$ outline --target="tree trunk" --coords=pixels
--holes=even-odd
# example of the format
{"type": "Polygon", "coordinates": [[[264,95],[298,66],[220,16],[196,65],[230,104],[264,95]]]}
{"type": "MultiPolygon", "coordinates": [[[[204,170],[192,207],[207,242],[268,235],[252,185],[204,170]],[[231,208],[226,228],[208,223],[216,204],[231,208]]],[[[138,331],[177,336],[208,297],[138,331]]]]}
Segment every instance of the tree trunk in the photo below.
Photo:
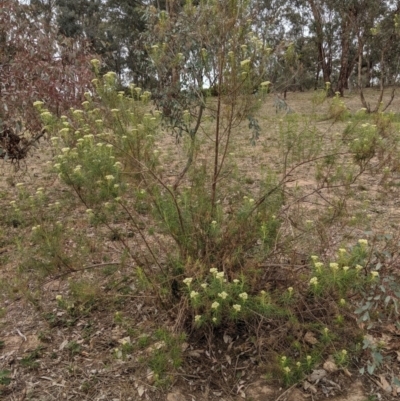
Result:
{"type": "Polygon", "coordinates": [[[344,95],[344,89],[348,87],[348,80],[350,75],[351,69],[349,63],[350,44],[351,24],[351,12],[344,13],[342,17],[341,42],[341,50],[340,71],[336,91],[340,93],[340,97],[344,95]]]}
{"type": "Polygon", "coordinates": [[[318,58],[319,64],[322,70],[324,82],[330,82],[331,78],[331,69],[330,62],[326,58],[324,47],[324,41],[323,24],[320,10],[318,8],[314,0],[308,0],[314,19],[316,32],[317,46],[318,54],[318,58]]]}

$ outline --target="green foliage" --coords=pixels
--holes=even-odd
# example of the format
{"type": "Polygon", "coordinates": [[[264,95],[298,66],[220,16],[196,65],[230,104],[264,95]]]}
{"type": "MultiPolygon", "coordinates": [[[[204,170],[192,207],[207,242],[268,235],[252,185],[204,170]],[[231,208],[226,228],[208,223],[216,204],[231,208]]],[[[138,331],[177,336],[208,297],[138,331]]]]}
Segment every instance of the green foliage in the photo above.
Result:
{"type": "MultiPolygon", "coordinates": [[[[0,385],[4,385],[5,386],[10,384],[11,382],[11,376],[10,378],[11,372],[8,370],[0,370],[0,385]]],[[[1,395],[1,390],[0,393],[1,395]]]]}
{"type": "Polygon", "coordinates": [[[149,358],[148,364],[152,371],[157,386],[165,386],[170,384],[172,378],[167,374],[180,367],[182,363],[182,344],[186,337],[184,334],[176,335],[170,333],[165,329],[158,329],[155,334],[157,342],[152,348],[149,358]]]}
{"type": "Polygon", "coordinates": [[[72,298],[74,302],[78,304],[81,310],[89,310],[95,306],[101,299],[101,290],[97,284],[91,281],[87,280],[81,280],[77,281],[73,280],[69,280],[69,284],[70,292],[72,298]]]}
{"type": "MultiPolygon", "coordinates": [[[[163,122],[168,128],[173,130],[178,139],[186,132],[192,142],[188,152],[188,167],[193,162],[194,142],[201,125],[203,117],[208,116],[217,123],[217,132],[221,125],[233,127],[247,118],[252,132],[251,140],[253,144],[260,132],[255,113],[269,87],[264,66],[271,50],[264,47],[262,41],[251,29],[250,11],[247,5],[236,1],[232,3],[212,1],[205,2],[195,5],[189,0],[180,13],[170,12],[148,8],[146,15],[148,25],[146,37],[154,69],[153,74],[157,76],[160,85],[154,90],[154,99],[157,108],[163,112],[163,122]],[[215,109],[215,100],[211,97],[217,97],[219,106],[215,109]],[[227,112],[221,114],[221,106],[227,112]]],[[[223,153],[226,145],[224,140],[214,151],[223,153]]],[[[226,141],[229,142],[230,127],[226,141]]]]}
{"type": "Polygon", "coordinates": [[[40,352],[42,349],[42,347],[37,347],[34,351],[30,352],[27,356],[23,357],[20,361],[20,363],[23,367],[31,370],[35,370],[39,368],[39,363],[38,359],[40,358],[40,352]]]}
{"type": "MultiPolygon", "coordinates": [[[[381,351],[384,344],[377,343],[366,336],[363,341],[363,349],[370,351],[370,358],[367,363],[367,371],[371,376],[375,371],[376,369],[380,367],[383,363],[385,359],[381,351]]],[[[363,374],[366,372],[364,367],[360,369],[360,373],[363,374]]]]}
{"type": "MultiPolygon", "coordinates": [[[[349,253],[345,248],[340,248],[338,262],[329,262],[329,267],[319,261],[317,257],[313,257],[314,270],[313,275],[310,281],[312,292],[318,296],[325,296],[329,293],[339,300],[345,305],[346,296],[350,294],[352,290],[359,289],[363,286],[366,280],[362,272],[365,261],[368,255],[366,242],[368,241],[361,239],[357,245],[352,248],[349,253]]],[[[372,275],[370,280],[374,280],[374,275],[372,275]]]]}
{"type": "MultiPolygon", "coordinates": [[[[34,195],[29,195],[23,185],[17,187],[20,200],[12,202],[12,207],[11,214],[15,216],[19,215],[24,224],[32,226],[29,234],[33,248],[29,249],[29,253],[22,249],[20,250],[26,253],[24,262],[20,266],[21,272],[26,272],[33,268],[37,272],[41,272],[42,276],[46,276],[55,272],[68,271],[73,269],[73,264],[77,262],[84,253],[83,251],[84,247],[74,252],[66,249],[66,244],[73,234],[73,230],[71,230],[62,223],[60,219],[64,214],[62,207],[60,202],[50,203],[45,193],[43,188],[38,188],[34,195]]],[[[75,237],[78,243],[80,237],[75,237]]]]}
{"type": "Polygon", "coordinates": [[[81,351],[81,346],[75,341],[70,341],[66,346],[66,348],[69,352],[71,356],[74,356],[80,353],[81,351]]]}
{"type": "Polygon", "coordinates": [[[340,96],[340,93],[338,92],[337,91],[329,106],[329,110],[328,112],[329,118],[333,119],[336,121],[340,120],[342,121],[346,119],[350,116],[350,113],[347,108],[340,96]]]}
{"type": "Polygon", "coordinates": [[[284,119],[280,119],[279,122],[278,141],[277,146],[281,151],[280,156],[281,154],[283,164],[284,172],[286,172],[292,167],[305,160],[311,160],[316,157],[321,153],[321,142],[319,139],[319,134],[315,126],[305,118],[297,114],[290,114],[284,119]]]}
{"type": "MultiPolygon", "coordinates": [[[[250,319],[258,314],[271,318],[279,316],[284,317],[288,315],[286,309],[272,302],[271,294],[263,290],[257,295],[250,295],[245,291],[248,291],[248,286],[244,281],[244,277],[238,278],[228,281],[223,271],[219,271],[215,268],[211,268],[209,274],[205,277],[204,281],[195,280],[191,277],[184,278],[183,283],[185,284],[194,326],[200,328],[204,325],[225,326],[232,322],[236,322],[250,319]]],[[[293,288],[284,295],[286,307],[291,301],[293,288]]]]}

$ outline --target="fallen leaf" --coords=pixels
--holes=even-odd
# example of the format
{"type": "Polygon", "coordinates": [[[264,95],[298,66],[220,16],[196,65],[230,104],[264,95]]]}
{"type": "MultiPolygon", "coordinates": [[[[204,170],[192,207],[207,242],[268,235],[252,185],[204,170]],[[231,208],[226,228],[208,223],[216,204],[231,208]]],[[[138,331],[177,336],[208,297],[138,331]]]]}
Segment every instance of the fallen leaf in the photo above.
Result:
{"type": "Polygon", "coordinates": [[[391,323],[391,324],[386,325],[384,328],[384,330],[390,332],[391,334],[398,335],[400,334],[400,330],[399,329],[396,325],[391,323]]]}
{"type": "Polygon", "coordinates": [[[335,372],[339,369],[338,368],[336,364],[332,355],[330,355],[323,365],[323,367],[326,371],[330,373],[335,372]]]}
{"type": "Polygon", "coordinates": [[[304,336],[304,340],[308,343],[312,345],[314,345],[318,343],[318,341],[312,332],[308,331],[304,336]]]}
{"type": "Polygon", "coordinates": [[[223,338],[225,344],[230,343],[231,343],[233,339],[232,338],[232,337],[226,334],[225,335],[224,333],[223,338]]]}
{"type": "Polygon", "coordinates": [[[393,338],[393,337],[387,334],[383,333],[381,335],[380,341],[384,343],[384,347],[387,348],[389,345],[393,338]]]}
{"type": "Polygon", "coordinates": [[[305,391],[309,391],[314,394],[318,393],[317,392],[317,388],[313,385],[307,381],[305,381],[304,380],[303,387],[305,391]]]}
{"type": "Polygon", "coordinates": [[[320,380],[327,375],[327,371],[323,369],[316,369],[318,370],[313,370],[313,371],[308,377],[309,380],[313,382],[316,382],[320,380]]]}
{"type": "Polygon", "coordinates": [[[131,340],[129,336],[127,337],[125,337],[118,340],[118,344],[119,343],[123,345],[127,344],[131,344],[131,340]]]}
{"type": "Polygon", "coordinates": [[[385,375],[381,375],[383,374],[379,375],[380,383],[377,384],[386,392],[392,392],[392,387],[389,383],[384,376],[385,375]]]}
{"type": "Polygon", "coordinates": [[[155,382],[154,373],[153,371],[149,370],[148,369],[146,377],[149,384],[151,385],[155,382]]]}
{"type": "Polygon", "coordinates": [[[59,347],[60,352],[62,350],[63,350],[68,343],[68,340],[67,339],[63,341],[59,347]]]}
{"type": "Polygon", "coordinates": [[[201,353],[197,350],[192,350],[194,351],[188,351],[187,355],[191,357],[199,358],[201,357],[201,353]]]}
{"type": "Polygon", "coordinates": [[[186,401],[187,399],[186,397],[182,395],[178,390],[177,392],[173,392],[168,394],[167,397],[167,401],[186,401]]]}
{"type": "Polygon", "coordinates": [[[372,336],[373,335],[368,334],[364,336],[364,341],[370,344],[371,345],[376,346],[378,342],[377,339],[372,336]]]}
{"type": "Polygon", "coordinates": [[[144,386],[140,385],[137,390],[140,398],[141,396],[142,398],[143,393],[144,395],[145,390],[144,386]]]}
{"type": "Polygon", "coordinates": [[[154,352],[155,350],[159,350],[164,347],[166,345],[164,341],[158,341],[150,346],[146,349],[146,353],[150,354],[154,352]]]}

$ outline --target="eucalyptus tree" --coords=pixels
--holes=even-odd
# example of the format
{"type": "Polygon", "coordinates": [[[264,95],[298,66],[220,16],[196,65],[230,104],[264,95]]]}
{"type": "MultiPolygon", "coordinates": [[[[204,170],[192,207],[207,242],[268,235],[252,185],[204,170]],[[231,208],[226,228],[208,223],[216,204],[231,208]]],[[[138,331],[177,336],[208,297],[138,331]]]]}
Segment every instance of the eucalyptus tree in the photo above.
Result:
{"type": "Polygon", "coordinates": [[[357,21],[358,49],[357,55],[358,59],[357,69],[358,71],[358,85],[360,92],[360,98],[364,108],[369,112],[384,111],[391,103],[394,98],[395,92],[395,86],[393,86],[390,100],[384,106],[382,103],[385,86],[385,84],[390,84],[395,85],[399,71],[398,42],[400,31],[400,3],[394,4],[389,1],[382,1],[375,5],[375,9],[370,9],[376,11],[367,15],[367,21],[363,20],[357,21]],[[363,87],[365,83],[365,78],[363,84],[363,76],[367,75],[367,82],[371,79],[370,71],[377,74],[373,78],[379,82],[380,92],[378,99],[374,107],[368,102],[364,95],[363,87]],[[367,67],[366,71],[362,71],[365,64],[367,67]]]}
{"type": "Polygon", "coordinates": [[[138,85],[148,87],[152,85],[152,78],[149,73],[149,54],[141,35],[146,31],[145,11],[149,6],[138,0],[106,0],[105,5],[106,30],[111,37],[114,44],[114,62],[119,64],[114,67],[110,66],[113,71],[120,72],[124,72],[126,79],[138,85]]]}
{"type": "Polygon", "coordinates": [[[398,46],[398,15],[400,8],[399,2],[383,0],[351,0],[344,2],[340,0],[302,0],[295,2],[308,7],[310,18],[310,32],[314,39],[318,57],[318,64],[322,71],[323,81],[332,83],[331,88],[342,96],[352,75],[356,75],[362,103],[367,110],[372,112],[378,110],[383,97],[384,85],[390,83],[394,83],[398,70],[398,59],[396,50],[398,46]],[[372,78],[380,83],[380,94],[377,104],[372,107],[364,97],[363,87],[368,85],[372,82],[372,78]]]}

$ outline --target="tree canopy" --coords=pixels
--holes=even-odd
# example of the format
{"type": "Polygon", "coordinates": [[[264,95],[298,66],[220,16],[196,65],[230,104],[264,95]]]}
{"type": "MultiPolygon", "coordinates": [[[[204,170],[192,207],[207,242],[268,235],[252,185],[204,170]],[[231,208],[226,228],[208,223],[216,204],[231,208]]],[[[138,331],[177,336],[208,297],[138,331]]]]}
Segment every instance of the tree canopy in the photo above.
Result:
{"type": "MultiPolygon", "coordinates": [[[[194,88],[198,91],[215,85],[216,75],[206,77],[206,65],[200,60],[207,50],[208,68],[215,65],[219,44],[213,39],[211,27],[207,33],[196,29],[197,2],[123,0],[32,0],[28,3],[15,0],[2,0],[0,33],[1,117],[7,119],[12,102],[19,104],[21,111],[32,100],[45,100],[51,96],[53,107],[61,109],[78,100],[89,83],[91,68],[88,61],[92,56],[101,58],[101,72],[116,72],[121,88],[132,82],[147,89],[170,91],[194,88]],[[156,46],[167,49],[162,60],[155,58],[156,46]],[[183,55],[183,65],[176,67],[178,53],[183,55]]],[[[373,86],[397,85],[399,70],[398,34],[400,2],[391,0],[337,1],[333,0],[249,0],[243,4],[247,9],[246,21],[242,21],[258,38],[262,50],[268,49],[269,57],[257,61],[260,81],[269,80],[273,91],[285,93],[289,90],[305,90],[323,88],[329,81],[331,93],[338,92],[343,96],[345,90],[373,86]]]]}

